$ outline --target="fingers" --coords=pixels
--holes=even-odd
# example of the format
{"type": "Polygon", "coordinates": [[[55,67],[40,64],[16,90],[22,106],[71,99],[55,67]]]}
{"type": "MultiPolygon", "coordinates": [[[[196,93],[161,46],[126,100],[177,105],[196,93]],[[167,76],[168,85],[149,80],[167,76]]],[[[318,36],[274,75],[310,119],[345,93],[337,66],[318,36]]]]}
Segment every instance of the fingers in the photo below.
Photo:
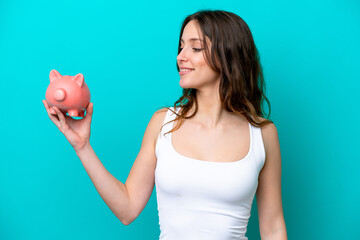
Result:
{"type": "Polygon", "coordinates": [[[59,128],[60,128],[61,124],[60,126],[60,122],[54,115],[50,113],[50,109],[51,109],[46,101],[47,100],[43,100],[43,103],[47,111],[47,113],[52,122],[59,128]]]}
{"type": "Polygon", "coordinates": [[[89,103],[88,109],[87,109],[89,114],[92,115],[93,111],[93,103],[89,103]]]}
{"type": "Polygon", "coordinates": [[[54,106],[53,108],[55,111],[58,117],[61,124],[62,125],[64,124],[66,120],[65,119],[64,115],[63,114],[58,108],[54,106]]]}
{"type": "Polygon", "coordinates": [[[85,118],[88,119],[90,119],[91,122],[93,111],[93,103],[89,103],[86,110],[86,114],[85,118]]]}
{"type": "Polygon", "coordinates": [[[46,101],[44,100],[43,99],[43,103],[47,111],[49,117],[54,124],[58,127],[61,132],[64,132],[65,128],[65,126],[67,126],[65,117],[61,111],[56,107],[50,107],[46,101]],[[50,111],[50,109],[53,109],[56,113],[56,115],[53,115],[50,111]]]}
{"type": "Polygon", "coordinates": [[[56,113],[53,108],[51,108],[48,104],[46,100],[43,100],[43,103],[48,113],[49,115],[50,113],[49,117],[51,115],[56,115],[56,113]]]}
{"type": "Polygon", "coordinates": [[[46,109],[47,111],[49,107],[48,104],[46,100],[42,100],[43,103],[46,109]]]}
{"type": "MultiPolygon", "coordinates": [[[[70,123],[77,120],[72,119],[72,118],[65,115],[56,107],[55,106],[51,107],[49,105],[46,100],[43,100],[43,103],[47,111],[49,117],[54,124],[58,127],[60,131],[64,132],[65,131],[69,128],[68,122],[66,121],[70,121],[70,123]],[[55,111],[55,114],[53,114],[52,115],[51,110],[55,111]]],[[[86,114],[85,119],[89,119],[86,121],[90,121],[91,122],[93,110],[93,103],[89,103],[86,110],[86,114]]]]}
{"type": "Polygon", "coordinates": [[[66,119],[64,115],[57,107],[53,107],[53,108],[55,111],[59,120],[58,123],[60,125],[59,127],[60,131],[64,133],[65,131],[66,129],[67,131],[68,126],[66,122],[66,119]]]}

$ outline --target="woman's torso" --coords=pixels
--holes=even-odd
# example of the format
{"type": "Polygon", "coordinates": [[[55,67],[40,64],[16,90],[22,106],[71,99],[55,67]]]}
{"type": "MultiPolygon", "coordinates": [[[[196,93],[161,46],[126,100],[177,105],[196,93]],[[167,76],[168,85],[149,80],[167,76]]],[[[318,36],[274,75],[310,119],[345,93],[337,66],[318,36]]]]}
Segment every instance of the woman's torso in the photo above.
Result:
{"type": "MultiPolygon", "coordinates": [[[[156,143],[156,153],[157,161],[155,173],[155,180],[158,204],[160,228],[161,232],[160,239],[206,239],[210,240],[241,239],[247,239],[245,236],[252,203],[257,187],[258,176],[265,159],[265,151],[262,141],[261,130],[241,120],[235,120],[219,131],[206,131],[202,126],[191,125],[190,121],[184,122],[180,129],[172,133],[163,135],[173,128],[174,122],[164,125],[156,143]]],[[[174,119],[175,115],[169,109],[164,120],[164,124],[174,119]]]]}

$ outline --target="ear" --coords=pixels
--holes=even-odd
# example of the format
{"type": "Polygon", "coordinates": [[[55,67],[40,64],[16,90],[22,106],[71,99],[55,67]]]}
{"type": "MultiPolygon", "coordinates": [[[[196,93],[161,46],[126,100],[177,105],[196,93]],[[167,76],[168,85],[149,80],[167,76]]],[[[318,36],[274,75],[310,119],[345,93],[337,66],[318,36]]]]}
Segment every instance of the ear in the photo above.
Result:
{"type": "Polygon", "coordinates": [[[51,82],[58,78],[62,77],[59,72],[55,70],[51,70],[50,75],[50,82],[51,82]]]}
{"type": "Polygon", "coordinates": [[[80,87],[82,87],[84,82],[84,78],[83,74],[80,73],[78,74],[71,79],[76,82],[80,87]]]}

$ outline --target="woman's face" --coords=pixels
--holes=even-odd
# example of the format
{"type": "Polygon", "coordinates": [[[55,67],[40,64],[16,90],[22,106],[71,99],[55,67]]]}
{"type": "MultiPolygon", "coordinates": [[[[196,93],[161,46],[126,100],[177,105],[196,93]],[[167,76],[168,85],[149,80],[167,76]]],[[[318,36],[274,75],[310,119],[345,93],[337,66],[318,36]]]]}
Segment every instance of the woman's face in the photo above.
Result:
{"type": "MultiPolygon", "coordinates": [[[[197,23],[192,19],[185,27],[183,33],[181,37],[181,41],[180,52],[177,57],[177,63],[179,67],[180,71],[180,86],[183,88],[191,88],[198,89],[214,85],[220,79],[220,75],[211,69],[206,62],[205,57],[204,46],[201,40],[201,32],[199,27],[197,23]]],[[[210,49],[211,44],[207,37],[207,44],[210,49]]]]}

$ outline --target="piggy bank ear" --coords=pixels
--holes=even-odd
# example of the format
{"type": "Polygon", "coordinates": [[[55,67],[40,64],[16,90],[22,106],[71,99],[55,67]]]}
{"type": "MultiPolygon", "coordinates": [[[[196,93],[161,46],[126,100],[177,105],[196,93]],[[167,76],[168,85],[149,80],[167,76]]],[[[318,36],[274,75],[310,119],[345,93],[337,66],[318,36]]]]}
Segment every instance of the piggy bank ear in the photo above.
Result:
{"type": "Polygon", "coordinates": [[[59,78],[62,77],[59,72],[55,70],[51,70],[50,75],[50,82],[54,81],[54,80],[59,78]]]}
{"type": "Polygon", "coordinates": [[[78,74],[71,79],[76,82],[80,87],[82,87],[84,82],[84,78],[83,74],[80,73],[78,74]]]}

